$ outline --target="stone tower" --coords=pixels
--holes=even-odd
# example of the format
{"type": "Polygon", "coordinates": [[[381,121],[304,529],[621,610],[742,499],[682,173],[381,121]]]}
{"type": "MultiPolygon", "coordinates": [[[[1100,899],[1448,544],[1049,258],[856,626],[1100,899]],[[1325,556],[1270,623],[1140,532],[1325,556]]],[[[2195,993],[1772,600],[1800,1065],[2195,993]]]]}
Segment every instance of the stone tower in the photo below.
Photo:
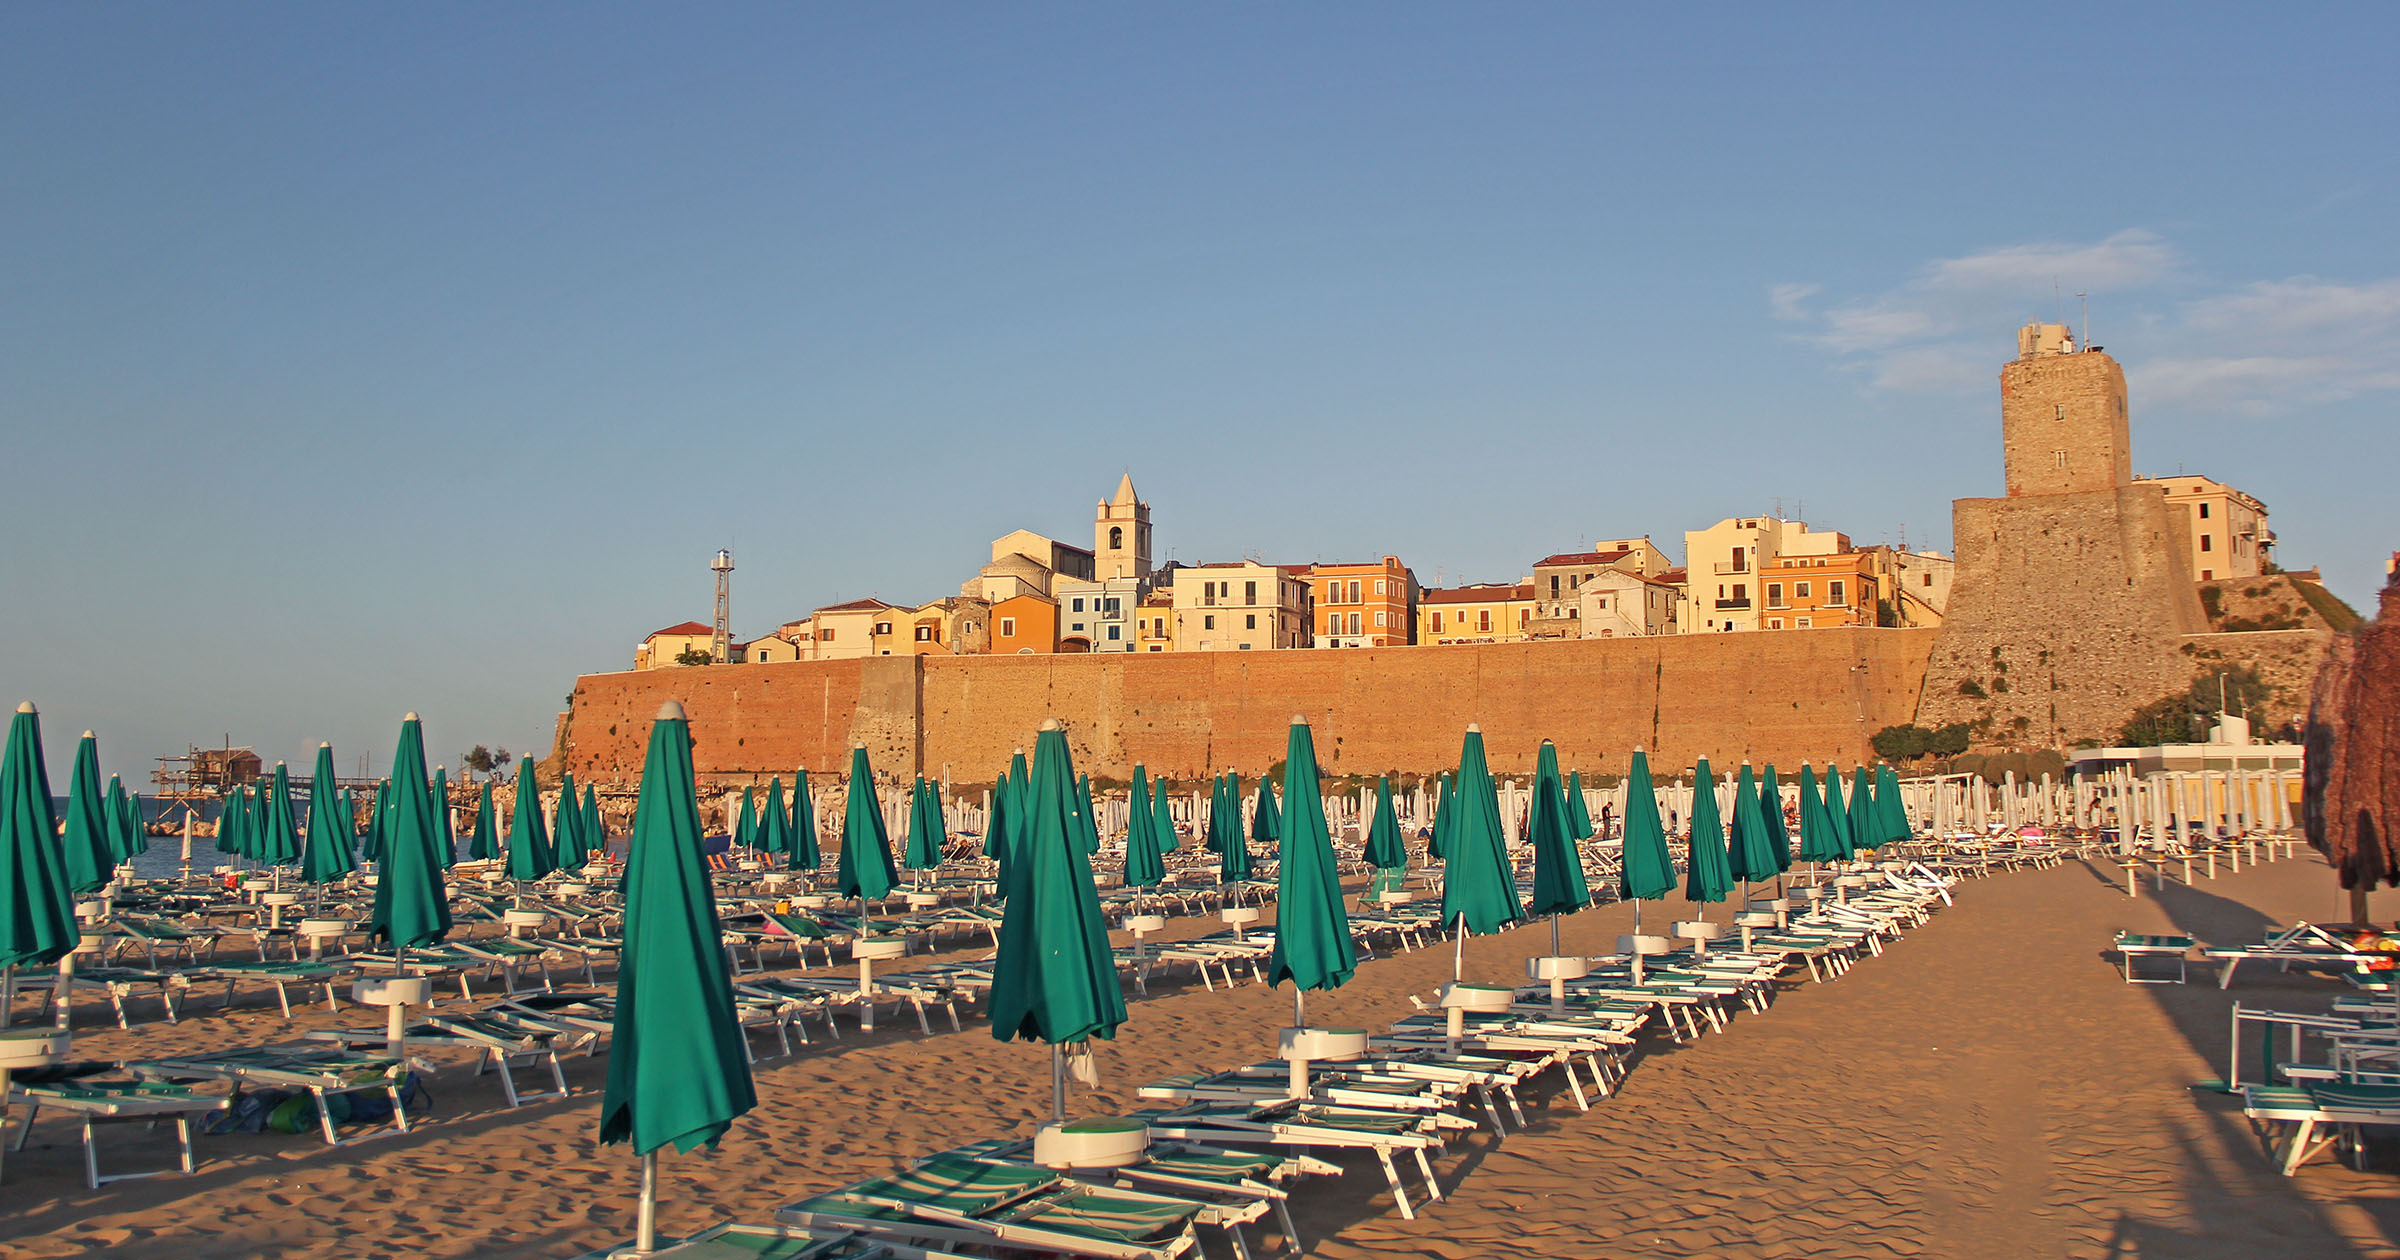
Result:
{"type": "Polygon", "coordinates": [[[1150,506],[1138,498],[1129,473],[1123,476],[1113,498],[1098,505],[1095,528],[1095,579],[1102,581],[1127,577],[1147,582],[1152,572],[1150,506]]]}
{"type": "Polygon", "coordinates": [[[1955,500],[1956,579],[1944,624],[1933,650],[1919,704],[1919,725],[1976,722],[1978,746],[2058,747],[2084,738],[2110,742],[2135,708],[2189,684],[2195,668],[2184,637],[2209,630],[2191,569],[2187,523],[2167,503],[2162,485],[2132,479],[2126,382],[2119,364],[2104,353],[2078,348],[2062,326],[2036,324],[2020,333],[2020,356],[2000,373],[2006,497],[1955,500]]]}

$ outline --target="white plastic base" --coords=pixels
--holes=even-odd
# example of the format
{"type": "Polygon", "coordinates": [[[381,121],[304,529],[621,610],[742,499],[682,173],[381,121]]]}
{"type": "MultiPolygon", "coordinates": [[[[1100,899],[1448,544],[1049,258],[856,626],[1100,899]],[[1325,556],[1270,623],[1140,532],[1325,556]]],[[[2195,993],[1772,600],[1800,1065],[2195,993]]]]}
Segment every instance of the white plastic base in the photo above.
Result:
{"type": "Polygon", "coordinates": [[[1503,1012],[1509,1009],[1514,999],[1514,990],[1507,987],[1454,982],[1442,986],[1440,1004],[1441,1008],[1484,1013],[1503,1012]]]}
{"type": "Polygon", "coordinates": [[[1258,922],[1264,916],[1256,907],[1229,907],[1220,911],[1220,921],[1233,926],[1244,926],[1258,922]]]}
{"type": "Polygon", "coordinates": [[[549,917],[544,911],[511,909],[503,911],[502,917],[504,925],[510,928],[539,929],[547,923],[549,917]]]}
{"type": "Polygon", "coordinates": [[[0,1029],[0,1071],[51,1065],[65,1058],[71,1047],[71,1035],[66,1031],[50,1027],[0,1029]]]}
{"type": "Polygon", "coordinates": [[[904,938],[893,937],[889,938],[862,938],[852,943],[852,957],[859,959],[887,959],[905,956],[907,943],[904,938]]]}
{"type": "Polygon", "coordinates": [[[1640,956],[1659,955],[1670,952],[1673,946],[1669,938],[1655,935],[1628,935],[1618,937],[1618,948],[1621,953],[1640,956]]]}
{"type": "Polygon", "coordinates": [[[1526,964],[1529,978],[1538,981],[1579,979],[1588,976],[1590,969],[1589,959],[1578,956],[1530,957],[1526,964]]]}
{"type": "Polygon", "coordinates": [[[1312,1027],[1299,1029],[1287,1027],[1278,1029],[1278,1057],[1286,1060],[1325,1061],[1345,1061],[1355,1059],[1364,1053],[1368,1045],[1368,1034],[1363,1030],[1312,1027]]]}
{"type": "Polygon", "coordinates": [[[1133,915],[1124,920],[1125,929],[1138,935],[1161,930],[1166,926],[1165,917],[1157,915],[1133,915]]]}
{"type": "Polygon", "coordinates": [[[360,979],[353,984],[353,999],[363,1005],[384,1007],[425,1004],[431,996],[431,980],[424,977],[407,976],[360,979]]]}
{"type": "Polygon", "coordinates": [[[1149,1145],[1149,1127],[1137,1121],[1109,1118],[1097,1118],[1063,1123],[1046,1124],[1037,1129],[1034,1145],[1034,1161],[1051,1168],[1104,1168],[1123,1167],[1139,1161],[1149,1145]]]}

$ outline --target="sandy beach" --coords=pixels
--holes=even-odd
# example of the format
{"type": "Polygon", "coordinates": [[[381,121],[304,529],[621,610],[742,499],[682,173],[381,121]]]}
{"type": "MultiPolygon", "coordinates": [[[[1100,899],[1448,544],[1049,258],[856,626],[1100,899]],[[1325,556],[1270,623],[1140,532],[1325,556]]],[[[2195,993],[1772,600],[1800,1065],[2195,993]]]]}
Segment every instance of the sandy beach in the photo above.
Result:
{"type": "MultiPolygon", "coordinates": [[[[1772,1008],[1683,1047],[1648,1038],[1621,1095],[1579,1115],[1565,1096],[1528,1098],[1530,1128],[1499,1141],[1479,1131],[1436,1163],[1449,1198],[1410,1222],[1396,1214],[1370,1161],[1303,1187],[1294,1207],[1313,1253],[1346,1256],[2400,1257],[2400,1191],[2389,1174],[2315,1162],[2289,1181],[2269,1168],[2232,1100],[2188,1087],[2223,1074],[2227,1008],[2234,999],[2321,1010],[2339,991],[2331,982],[2247,971],[2239,988],[2124,985],[2104,952],[2114,929],[2187,932],[2208,941],[2254,940],[2268,924],[2333,915],[2338,898],[2324,865],[2306,856],[2128,901],[2110,868],[2070,865],[1965,883],[1954,907],[1837,982],[1787,984],[1772,1008]]],[[[491,1081],[445,1066],[431,1120],[412,1135],[331,1151],[308,1136],[200,1137],[200,1172],[84,1190],[72,1125],[45,1118],[26,1152],[10,1156],[0,1238],[15,1257],[566,1257],[628,1236],[637,1186],[631,1157],[593,1141],[602,1059],[570,1063],[576,1098],[508,1111],[491,1081]]],[[[760,1065],[760,1103],[715,1153],[666,1159],[662,1229],[679,1234],[725,1218],[766,1220],[779,1205],[959,1142],[1029,1130],[1048,1106],[1044,1050],[994,1042],[979,1019],[957,1034],[885,1028],[760,1065]]],[[[1230,991],[1162,987],[1100,1055],[1101,1088],[1072,1096],[1081,1115],[1132,1108],[1137,1086],[1172,1073],[1267,1058],[1290,995],[1248,984],[1230,991]]],[[[366,1026],[373,1012],[310,1010],[286,1026],[268,1005],[218,1013],[210,995],[182,1022],[79,1032],[78,1057],[125,1058],[290,1038],[309,1028],[366,1026]]],[[[1449,976],[1449,949],[1374,958],[1343,991],[1311,997],[1311,1022],[1380,1027],[1449,976]]],[[[1467,945],[1468,978],[1515,980],[1549,931],[1540,924],[1467,945]]],[[[1632,915],[1614,905],[1568,919],[1567,948],[1604,953],[1632,915]]],[[[146,1167],[170,1153],[166,1138],[103,1131],[104,1160],[146,1167]]],[[[1214,921],[1185,919],[1168,934],[1204,932],[1214,921]]]]}

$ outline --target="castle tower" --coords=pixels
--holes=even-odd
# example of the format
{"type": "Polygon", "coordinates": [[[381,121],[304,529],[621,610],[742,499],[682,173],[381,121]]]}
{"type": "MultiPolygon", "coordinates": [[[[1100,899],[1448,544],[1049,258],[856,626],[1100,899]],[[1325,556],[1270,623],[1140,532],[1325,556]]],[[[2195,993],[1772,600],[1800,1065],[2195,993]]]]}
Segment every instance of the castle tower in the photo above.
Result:
{"type": "Polygon", "coordinates": [[[1979,746],[2055,747],[2091,738],[2108,744],[2136,708],[2190,683],[2195,667],[2189,637],[2209,630],[2190,563],[2188,523],[2166,503],[2164,487],[2132,478],[2126,384],[2122,368],[2107,354],[2078,347],[2063,326],[2035,324],[2021,332],[2018,358],[2000,373],[2006,496],[1954,501],[1955,583],[1919,697],[1918,724],[1974,723],[1979,746]]]}
{"type": "Polygon", "coordinates": [[[2079,351],[2065,326],[2033,324],[2020,331],[2020,355],[2001,372],[2002,424],[2008,497],[2115,490],[2132,483],[2126,383],[2121,367],[2105,353],[2079,351]]]}
{"type": "Polygon", "coordinates": [[[1128,472],[1122,478],[1113,498],[1098,505],[1095,528],[1094,554],[1096,579],[1102,581],[1127,577],[1146,582],[1152,572],[1150,506],[1139,499],[1128,472]]]}

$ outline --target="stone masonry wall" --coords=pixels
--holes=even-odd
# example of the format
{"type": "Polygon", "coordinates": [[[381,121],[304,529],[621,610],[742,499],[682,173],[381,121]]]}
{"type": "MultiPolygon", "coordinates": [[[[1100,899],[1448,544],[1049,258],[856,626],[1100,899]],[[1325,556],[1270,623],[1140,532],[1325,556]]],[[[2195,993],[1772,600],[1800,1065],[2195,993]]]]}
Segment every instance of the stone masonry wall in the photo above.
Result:
{"type": "Polygon", "coordinates": [[[583,677],[565,739],[565,758],[580,780],[627,784],[638,774],[650,718],[666,698],[682,699],[693,724],[696,770],[715,782],[846,766],[850,740],[865,737],[877,770],[986,782],[1049,716],[1066,723],[1079,770],[1124,779],[1136,761],[1183,782],[1228,767],[1255,775],[1283,757],[1292,714],[1309,716],[1319,759],[1330,773],[1425,771],[1455,764],[1466,724],[1481,723],[1493,768],[1505,774],[1530,772],[1543,737],[1557,741],[1563,763],[1591,774],[1621,773],[1634,746],[1650,748],[1655,765],[1678,768],[1705,754],[1718,766],[1772,761],[1789,773],[1802,761],[1867,761],[1871,734],[1912,715],[1935,631],[1854,629],[1462,646],[1260,652],[1001,656],[689,667],[583,677]]]}

